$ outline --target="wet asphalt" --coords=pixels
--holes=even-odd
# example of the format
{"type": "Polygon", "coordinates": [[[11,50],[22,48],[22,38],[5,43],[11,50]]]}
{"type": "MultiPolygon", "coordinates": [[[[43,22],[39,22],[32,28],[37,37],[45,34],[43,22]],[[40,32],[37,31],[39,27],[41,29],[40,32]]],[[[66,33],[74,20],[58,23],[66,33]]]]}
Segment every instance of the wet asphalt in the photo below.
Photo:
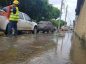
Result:
{"type": "Polygon", "coordinates": [[[73,35],[73,32],[65,32],[64,35],[64,37],[58,36],[58,33],[52,34],[38,34],[32,35],[34,34],[28,34],[20,35],[16,37],[12,36],[13,37],[0,37],[0,64],[80,64],[80,62],[84,62],[81,64],[86,64],[86,61],[84,60],[78,61],[80,57],[86,59],[86,53],[85,55],[86,51],[84,47],[84,49],[77,47],[81,45],[82,46],[80,43],[82,41],[79,41],[77,37],[73,35]],[[76,52],[78,49],[78,53],[76,52]],[[79,53],[81,54],[78,54],[79,53]]]}

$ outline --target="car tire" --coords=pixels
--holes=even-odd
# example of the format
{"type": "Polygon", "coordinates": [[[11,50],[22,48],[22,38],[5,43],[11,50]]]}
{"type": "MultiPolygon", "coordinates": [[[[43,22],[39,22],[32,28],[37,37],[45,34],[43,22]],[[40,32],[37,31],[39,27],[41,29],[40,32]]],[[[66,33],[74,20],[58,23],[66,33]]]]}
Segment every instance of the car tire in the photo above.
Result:
{"type": "Polygon", "coordinates": [[[32,32],[33,34],[37,34],[37,27],[35,26],[33,31],[32,29],[32,32]]]}
{"type": "Polygon", "coordinates": [[[8,33],[8,25],[7,23],[6,30],[4,32],[6,36],[8,33]]]}
{"type": "Polygon", "coordinates": [[[43,30],[42,33],[45,33],[45,30],[43,30]]]}
{"type": "Polygon", "coordinates": [[[18,31],[18,35],[20,35],[24,33],[22,31],[18,31]]]}
{"type": "Polygon", "coordinates": [[[41,31],[37,30],[37,34],[38,33],[41,31]]]}
{"type": "Polygon", "coordinates": [[[54,29],[53,31],[50,32],[53,33],[54,33],[54,29]]]}
{"type": "Polygon", "coordinates": [[[48,35],[49,31],[49,30],[47,30],[46,32],[48,35]]]}

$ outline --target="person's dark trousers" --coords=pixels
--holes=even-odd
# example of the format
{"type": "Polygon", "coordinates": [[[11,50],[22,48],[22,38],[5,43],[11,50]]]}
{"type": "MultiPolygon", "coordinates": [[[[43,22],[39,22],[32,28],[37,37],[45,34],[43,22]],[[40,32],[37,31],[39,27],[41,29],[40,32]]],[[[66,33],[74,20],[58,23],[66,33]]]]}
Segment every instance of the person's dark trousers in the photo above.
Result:
{"type": "Polygon", "coordinates": [[[12,33],[14,29],[14,34],[13,35],[17,35],[17,31],[18,33],[17,28],[17,21],[10,21],[8,25],[8,35],[12,35],[12,33]]]}

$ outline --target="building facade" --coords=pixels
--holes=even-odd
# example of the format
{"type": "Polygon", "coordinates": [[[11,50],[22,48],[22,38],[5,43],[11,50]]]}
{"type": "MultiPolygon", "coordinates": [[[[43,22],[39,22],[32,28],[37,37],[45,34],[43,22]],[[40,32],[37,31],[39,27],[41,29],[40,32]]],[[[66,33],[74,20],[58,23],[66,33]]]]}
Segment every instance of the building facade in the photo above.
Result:
{"type": "Polygon", "coordinates": [[[74,30],[77,35],[81,38],[85,38],[86,36],[86,0],[78,0],[77,3],[76,14],[76,18],[75,23],[76,21],[75,26],[75,30],[74,30]]]}

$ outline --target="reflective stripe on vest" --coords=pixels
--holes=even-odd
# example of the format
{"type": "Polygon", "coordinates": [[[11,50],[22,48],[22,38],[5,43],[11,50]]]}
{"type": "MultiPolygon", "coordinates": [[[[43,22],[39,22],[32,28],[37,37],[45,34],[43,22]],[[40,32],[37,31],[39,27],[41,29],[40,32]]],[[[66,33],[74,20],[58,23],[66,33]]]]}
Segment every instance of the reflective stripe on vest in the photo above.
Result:
{"type": "Polygon", "coordinates": [[[17,22],[19,18],[19,11],[17,6],[16,9],[16,14],[13,14],[13,12],[11,12],[9,20],[11,20],[17,22]]]}

